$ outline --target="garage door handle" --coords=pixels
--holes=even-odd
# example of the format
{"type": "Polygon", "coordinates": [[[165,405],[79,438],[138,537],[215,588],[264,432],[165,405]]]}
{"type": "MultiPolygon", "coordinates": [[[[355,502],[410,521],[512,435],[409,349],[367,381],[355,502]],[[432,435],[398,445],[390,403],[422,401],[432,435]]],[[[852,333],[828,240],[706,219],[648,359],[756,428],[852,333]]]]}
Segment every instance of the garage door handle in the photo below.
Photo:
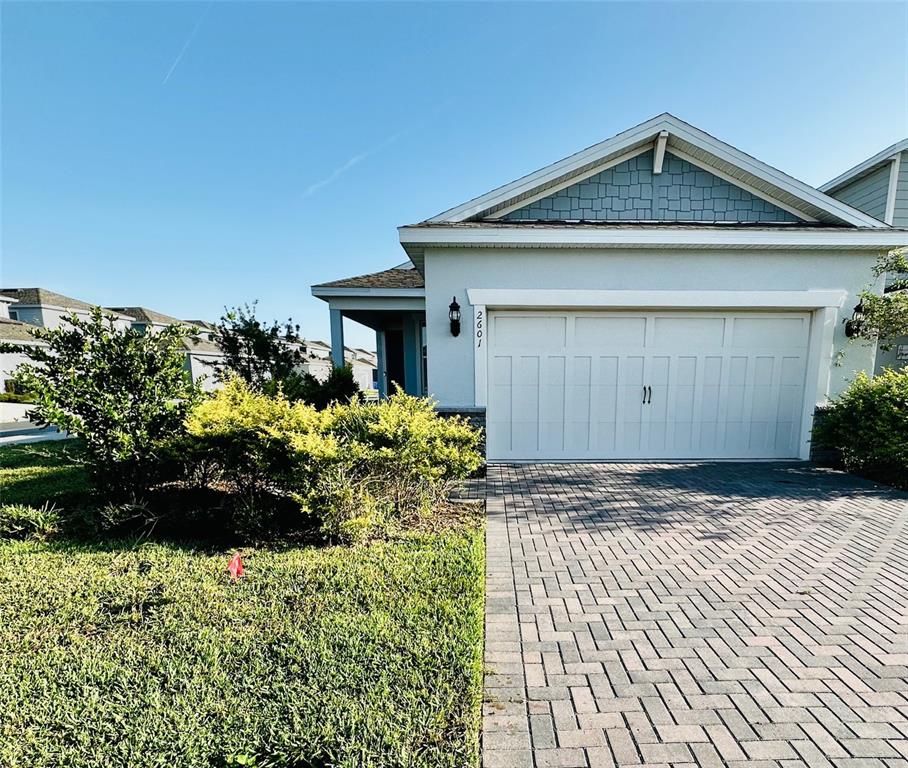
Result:
{"type": "Polygon", "coordinates": [[[642,404],[646,404],[647,400],[647,388],[645,384],[643,387],[643,397],[642,404]]]}
{"type": "Polygon", "coordinates": [[[651,385],[647,387],[648,392],[648,396],[647,403],[651,403],[652,395],[652,390],[651,385]]]}

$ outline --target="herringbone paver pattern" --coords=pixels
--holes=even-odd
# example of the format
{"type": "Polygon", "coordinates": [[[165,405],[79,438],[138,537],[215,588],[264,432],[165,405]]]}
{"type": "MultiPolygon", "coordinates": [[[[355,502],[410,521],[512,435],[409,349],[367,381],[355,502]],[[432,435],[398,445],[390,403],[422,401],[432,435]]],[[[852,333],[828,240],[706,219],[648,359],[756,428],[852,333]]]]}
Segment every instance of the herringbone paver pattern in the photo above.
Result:
{"type": "Polygon", "coordinates": [[[908,765],[908,496],[846,475],[797,464],[715,464],[498,465],[489,469],[486,682],[483,742],[484,767],[690,766],[748,768],[891,768],[908,765]]]}

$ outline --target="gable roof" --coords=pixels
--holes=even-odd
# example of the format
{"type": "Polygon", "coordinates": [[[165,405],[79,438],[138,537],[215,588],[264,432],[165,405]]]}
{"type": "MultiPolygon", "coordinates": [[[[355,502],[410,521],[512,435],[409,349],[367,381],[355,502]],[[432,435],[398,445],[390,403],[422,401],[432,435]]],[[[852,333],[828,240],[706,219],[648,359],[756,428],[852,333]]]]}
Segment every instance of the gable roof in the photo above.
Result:
{"type": "Polygon", "coordinates": [[[168,325],[187,322],[174,317],[166,315],[144,307],[108,307],[109,310],[115,312],[132,317],[135,320],[141,323],[168,325]]]}
{"type": "Polygon", "coordinates": [[[0,341],[11,341],[15,342],[24,341],[44,344],[33,337],[29,330],[39,326],[32,325],[12,319],[0,317],[0,341]]]}
{"type": "Polygon", "coordinates": [[[658,145],[676,155],[767,200],[809,222],[815,221],[843,226],[879,228],[886,224],[748,155],[668,113],[664,113],[626,131],[427,220],[428,224],[446,224],[495,218],[583,179],[658,145]]]}
{"type": "Polygon", "coordinates": [[[25,306],[54,306],[67,309],[82,310],[90,310],[94,307],[91,304],[56,293],[40,287],[33,288],[20,288],[0,289],[0,293],[25,306]]]}
{"type": "Polygon", "coordinates": [[[891,160],[902,152],[908,150],[908,137],[890,146],[864,161],[858,164],[831,180],[818,187],[822,192],[830,194],[849,183],[873,171],[891,160]]]}

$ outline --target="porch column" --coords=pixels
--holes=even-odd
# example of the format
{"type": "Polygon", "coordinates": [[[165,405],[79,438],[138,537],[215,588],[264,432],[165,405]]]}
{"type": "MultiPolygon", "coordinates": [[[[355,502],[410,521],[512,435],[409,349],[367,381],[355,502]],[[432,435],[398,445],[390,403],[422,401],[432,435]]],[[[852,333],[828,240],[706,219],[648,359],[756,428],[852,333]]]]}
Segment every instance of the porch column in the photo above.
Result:
{"type": "Polygon", "coordinates": [[[376,330],[376,337],[377,378],[377,386],[379,399],[385,399],[387,396],[387,377],[385,347],[385,335],[383,330],[376,330]]]}
{"type": "Polygon", "coordinates": [[[331,357],[334,367],[343,367],[345,363],[344,350],[344,341],[343,320],[342,311],[338,309],[330,308],[330,315],[331,345],[331,357]]]}
{"type": "Polygon", "coordinates": [[[419,316],[407,315],[404,319],[403,329],[404,365],[405,390],[407,394],[419,396],[422,394],[421,333],[421,324],[419,316]]]}

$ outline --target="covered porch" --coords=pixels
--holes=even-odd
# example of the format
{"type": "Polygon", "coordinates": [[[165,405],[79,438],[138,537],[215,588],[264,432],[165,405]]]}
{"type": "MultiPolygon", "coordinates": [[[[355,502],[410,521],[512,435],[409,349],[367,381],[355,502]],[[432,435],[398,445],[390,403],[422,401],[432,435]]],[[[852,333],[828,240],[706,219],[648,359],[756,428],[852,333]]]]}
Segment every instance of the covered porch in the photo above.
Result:
{"type": "Polygon", "coordinates": [[[312,295],[328,303],[330,317],[332,361],[336,367],[344,364],[344,317],[375,330],[378,374],[377,381],[379,397],[383,398],[394,392],[396,385],[411,395],[425,396],[426,387],[425,295],[423,277],[409,262],[392,269],[312,286],[312,295]]]}

